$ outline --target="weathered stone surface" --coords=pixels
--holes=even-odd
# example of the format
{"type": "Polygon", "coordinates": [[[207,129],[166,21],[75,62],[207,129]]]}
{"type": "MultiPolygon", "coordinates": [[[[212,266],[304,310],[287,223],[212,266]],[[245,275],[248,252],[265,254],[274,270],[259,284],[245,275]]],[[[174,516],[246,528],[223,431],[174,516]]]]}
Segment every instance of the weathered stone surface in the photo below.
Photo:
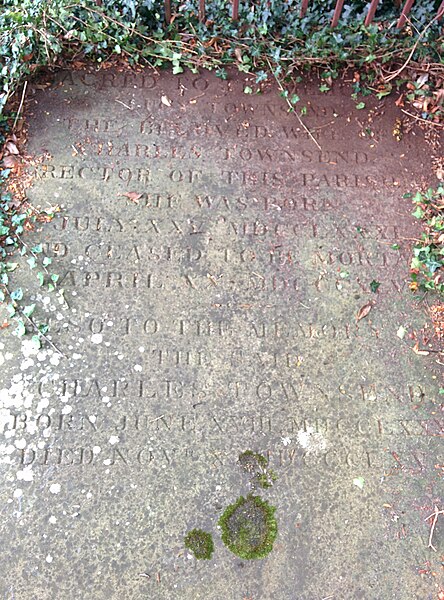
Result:
{"type": "MultiPolygon", "coordinates": [[[[366,110],[356,111],[347,87],[325,96],[313,83],[297,90],[307,111],[306,121],[322,149],[309,139],[274,88],[253,96],[244,94],[245,76],[233,74],[227,82],[207,74],[181,76],[88,71],[56,75],[49,89],[36,91],[29,118],[31,152],[49,155],[38,168],[30,197],[35,204],[62,205],[60,216],[42,230],[48,255],[53,257],[69,307],[37,286],[24,268],[18,273],[30,295],[43,295],[53,343],[67,356],[63,359],[49,349],[31,355],[27,344],[2,331],[2,450],[0,592],[4,599],[37,600],[174,599],[281,600],[437,598],[440,555],[427,548],[429,524],[423,520],[440,500],[442,467],[437,369],[434,357],[412,353],[414,340],[396,335],[400,327],[418,332],[425,322],[421,307],[414,306],[407,286],[410,240],[417,232],[404,193],[427,180],[429,171],[421,135],[412,131],[397,143],[391,133],[397,113],[387,105],[368,102],[366,110]],[[216,524],[226,506],[249,492],[248,481],[237,463],[238,454],[248,449],[267,455],[278,479],[270,489],[257,492],[275,507],[279,530],[272,553],[263,560],[241,561],[223,546],[216,524]],[[196,527],[213,533],[216,549],[211,561],[196,562],[184,548],[184,534],[196,527]],[[358,311],[371,301],[370,314],[358,321],[358,311]],[[369,289],[373,279],[381,284],[376,294],[369,289]]],[[[438,524],[433,543],[442,551],[442,525],[438,524]]]]}

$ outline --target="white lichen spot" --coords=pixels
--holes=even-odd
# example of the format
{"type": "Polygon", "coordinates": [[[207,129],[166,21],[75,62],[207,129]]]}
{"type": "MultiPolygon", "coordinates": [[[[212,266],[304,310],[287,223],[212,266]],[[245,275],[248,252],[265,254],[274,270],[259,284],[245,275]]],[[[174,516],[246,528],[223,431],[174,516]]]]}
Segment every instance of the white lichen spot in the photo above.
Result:
{"type": "Polygon", "coordinates": [[[109,439],[109,443],[112,445],[118,444],[120,440],[118,436],[111,436],[109,439]]]}
{"type": "Polygon", "coordinates": [[[16,440],[14,443],[16,448],[19,449],[23,449],[26,447],[27,443],[25,438],[23,438],[16,440]]]}
{"type": "Polygon", "coordinates": [[[103,339],[103,335],[99,333],[98,333],[91,335],[91,342],[95,344],[99,344],[102,343],[103,339]]]}
{"type": "Polygon", "coordinates": [[[18,499],[22,497],[23,495],[23,490],[19,488],[18,488],[14,491],[13,496],[14,498],[18,499]]]}
{"type": "Polygon", "coordinates": [[[72,406],[70,405],[65,405],[61,411],[63,415],[67,415],[71,413],[72,411],[72,406]]]}
{"type": "Polygon", "coordinates": [[[82,355],[78,353],[74,353],[72,356],[72,357],[74,360],[78,360],[82,358],[82,355]]]}
{"type": "Polygon", "coordinates": [[[50,493],[54,494],[58,494],[61,490],[61,485],[57,483],[54,483],[53,485],[52,483],[49,489],[50,493]]]}
{"type": "Polygon", "coordinates": [[[95,454],[95,455],[100,453],[101,452],[101,448],[98,446],[94,446],[92,449],[93,454],[95,454]]]}
{"type": "Polygon", "coordinates": [[[26,466],[21,470],[16,473],[16,476],[18,480],[25,481],[29,482],[33,480],[33,472],[31,467],[30,466],[26,466]]]}
{"type": "Polygon", "coordinates": [[[138,364],[134,365],[134,370],[138,372],[141,372],[142,370],[142,365],[138,364]]]}
{"type": "Polygon", "coordinates": [[[51,357],[50,360],[50,364],[54,366],[58,366],[60,363],[60,357],[59,355],[54,353],[51,357]]]}
{"type": "Polygon", "coordinates": [[[50,516],[49,519],[49,523],[54,524],[58,523],[57,522],[57,518],[54,516],[50,516]]]}
{"type": "Polygon", "coordinates": [[[32,339],[27,339],[27,338],[22,341],[21,346],[21,351],[24,357],[29,358],[30,356],[34,356],[38,354],[39,350],[32,339]]]}
{"type": "Polygon", "coordinates": [[[290,445],[292,441],[291,438],[287,437],[282,437],[284,438],[281,438],[283,445],[286,446],[290,445]]]}
{"type": "Polygon", "coordinates": [[[24,371],[33,366],[34,366],[35,362],[34,360],[30,358],[26,358],[21,364],[20,367],[21,371],[24,371]]]}
{"type": "Polygon", "coordinates": [[[103,464],[108,466],[111,465],[111,459],[105,459],[103,462],[103,464]]]}
{"type": "Polygon", "coordinates": [[[53,558],[52,555],[48,554],[46,557],[46,561],[47,563],[51,563],[53,562],[53,558]]]}
{"type": "Polygon", "coordinates": [[[307,451],[307,453],[314,453],[322,451],[326,449],[327,443],[325,439],[321,433],[315,431],[314,427],[307,427],[307,429],[299,430],[297,433],[297,441],[299,445],[307,451]]]}

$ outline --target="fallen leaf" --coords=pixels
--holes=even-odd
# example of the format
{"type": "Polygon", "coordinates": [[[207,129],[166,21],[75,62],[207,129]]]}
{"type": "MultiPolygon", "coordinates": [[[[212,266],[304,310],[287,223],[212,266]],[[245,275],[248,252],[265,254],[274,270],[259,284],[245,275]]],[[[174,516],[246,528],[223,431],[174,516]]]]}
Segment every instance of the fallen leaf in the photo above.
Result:
{"type": "Polygon", "coordinates": [[[19,151],[15,143],[11,141],[9,141],[5,144],[5,148],[10,154],[17,155],[19,154],[19,151]]]}
{"type": "Polygon", "coordinates": [[[3,158],[3,166],[7,168],[13,168],[17,167],[20,163],[20,161],[18,157],[13,155],[10,155],[3,158]]]}
{"type": "Polygon", "coordinates": [[[362,490],[364,487],[364,485],[365,481],[363,477],[360,477],[353,479],[353,485],[357,486],[358,488],[362,490]]]}
{"type": "Polygon", "coordinates": [[[405,335],[407,331],[406,328],[401,325],[397,331],[397,335],[400,339],[404,339],[405,335]]]}
{"type": "Polygon", "coordinates": [[[356,318],[357,321],[359,321],[367,316],[371,310],[373,306],[373,302],[370,302],[365,305],[361,307],[361,308],[358,312],[356,318]]]}
{"type": "Polygon", "coordinates": [[[128,199],[136,204],[138,204],[139,199],[143,196],[142,195],[141,193],[133,192],[126,192],[120,195],[127,197],[128,199]]]}
{"type": "Polygon", "coordinates": [[[429,351],[419,349],[419,342],[416,342],[415,346],[412,349],[415,353],[416,354],[424,356],[429,355],[429,351]]]}
{"type": "Polygon", "coordinates": [[[172,103],[171,101],[167,96],[163,95],[161,97],[161,102],[166,106],[171,107],[172,103]]]}
{"type": "Polygon", "coordinates": [[[236,57],[238,61],[242,63],[242,53],[240,49],[241,48],[236,48],[234,52],[236,57]]]}

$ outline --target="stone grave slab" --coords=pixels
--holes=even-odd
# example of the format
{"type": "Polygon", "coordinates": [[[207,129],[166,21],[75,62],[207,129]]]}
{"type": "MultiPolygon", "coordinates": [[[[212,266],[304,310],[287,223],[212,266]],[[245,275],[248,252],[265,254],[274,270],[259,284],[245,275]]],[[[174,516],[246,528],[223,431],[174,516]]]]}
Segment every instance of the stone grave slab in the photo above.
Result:
{"type": "Polygon", "coordinates": [[[64,294],[49,293],[22,267],[14,275],[39,308],[36,318],[50,323],[49,337],[64,357],[47,345],[37,352],[26,339],[1,331],[1,519],[0,596],[6,600],[98,600],[113,599],[198,600],[372,600],[438,598],[444,526],[438,521],[433,540],[437,553],[427,546],[431,522],[424,521],[440,500],[442,480],[442,422],[439,418],[439,365],[434,354],[416,355],[411,332],[420,332],[427,320],[424,307],[415,303],[407,284],[411,240],[419,234],[405,193],[432,180],[427,148],[420,131],[410,131],[398,142],[391,133],[399,113],[392,101],[366,100],[366,110],[356,110],[348,83],[337,82],[329,95],[321,93],[316,82],[302,82],[296,89],[313,141],[273,85],[256,94],[243,93],[252,77],[231,72],[227,81],[208,73],[179,75],[94,69],[48,75],[50,86],[37,86],[28,106],[29,150],[38,160],[29,196],[34,205],[62,207],[56,218],[34,235],[50,258],[64,294]],[[279,533],[266,558],[247,560],[234,555],[222,544],[219,520],[226,507],[251,492],[273,505],[279,533]],[[268,489],[252,486],[237,457],[247,450],[264,455],[277,478],[268,489]],[[184,545],[185,534],[196,527],[212,533],[216,550],[211,559],[198,561],[184,545]]]}

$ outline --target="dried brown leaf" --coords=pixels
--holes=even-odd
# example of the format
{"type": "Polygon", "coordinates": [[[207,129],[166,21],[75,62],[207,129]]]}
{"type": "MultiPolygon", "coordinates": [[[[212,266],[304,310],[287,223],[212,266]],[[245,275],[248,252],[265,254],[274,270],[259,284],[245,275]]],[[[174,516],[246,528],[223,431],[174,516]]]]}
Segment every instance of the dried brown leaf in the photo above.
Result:
{"type": "Polygon", "coordinates": [[[424,356],[429,355],[429,351],[419,349],[419,342],[416,342],[416,343],[412,349],[415,353],[415,354],[424,356]]]}
{"type": "Polygon", "coordinates": [[[358,312],[356,318],[357,321],[359,321],[367,316],[371,310],[373,306],[373,302],[370,302],[361,307],[361,308],[358,312]]]}
{"type": "Polygon", "coordinates": [[[241,48],[236,48],[234,52],[236,57],[238,61],[242,63],[242,53],[240,49],[241,48]]]}
{"type": "Polygon", "coordinates": [[[165,95],[162,95],[161,98],[161,102],[166,106],[171,107],[172,103],[170,99],[165,95]]]}
{"type": "Polygon", "coordinates": [[[9,154],[18,155],[19,155],[19,151],[15,143],[11,141],[7,141],[5,145],[5,148],[9,154]]]}
{"type": "Polygon", "coordinates": [[[10,155],[3,158],[3,166],[7,168],[11,168],[12,169],[16,167],[20,164],[20,161],[18,157],[13,155],[10,155]]]}

